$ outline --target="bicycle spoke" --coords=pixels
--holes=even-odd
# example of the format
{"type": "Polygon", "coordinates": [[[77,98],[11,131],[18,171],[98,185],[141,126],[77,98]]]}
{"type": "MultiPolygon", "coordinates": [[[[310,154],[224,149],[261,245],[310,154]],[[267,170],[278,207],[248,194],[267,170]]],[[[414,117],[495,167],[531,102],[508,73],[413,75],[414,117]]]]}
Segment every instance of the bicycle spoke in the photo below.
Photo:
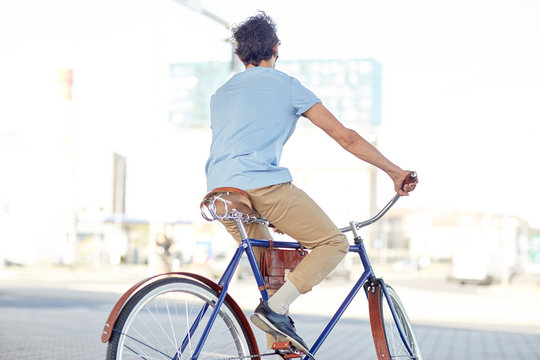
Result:
{"type": "Polygon", "coordinates": [[[143,356],[139,354],[129,347],[130,346],[125,345],[124,347],[133,352],[131,353],[133,354],[127,353],[129,355],[135,355],[135,356],[144,360],[162,360],[162,358],[151,357],[144,355],[146,356],[143,356]]]}
{"type": "MultiPolygon", "coordinates": [[[[191,346],[192,330],[192,326],[187,326],[186,329],[186,334],[184,335],[184,339],[187,339],[188,352],[190,359],[192,353],[193,355],[193,351],[191,346]]],[[[191,312],[190,310],[188,313],[188,304],[187,299],[184,299],[184,305],[186,320],[187,325],[191,324],[190,318],[191,312]]],[[[184,342],[181,349],[180,347],[177,351],[177,354],[183,355],[184,351],[184,342]]],[[[193,309],[193,307],[190,308],[193,309]]]]}
{"type": "MultiPolygon", "coordinates": [[[[154,313],[152,313],[152,312],[148,306],[146,308],[147,311],[161,331],[161,333],[165,335],[168,341],[174,346],[175,344],[174,340],[170,338],[169,334],[167,333],[162,325],[156,317],[154,313]]],[[[154,301],[154,307],[156,311],[156,313],[159,313],[159,309],[157,307],[157,303],[158,302],[154,301]]]]}
{"type": "MultiPolygon", "coordinates": [[[[125,337],[129,338],[129,339],[134,341],[138,344],[143,345],[143,346],[152,350],[158,353],[167,359],[173,359],[169,355],[150,345],[132,336],[125,333],[122,333],[115,330],[118,333],[125,337]]],[[[130,349],[127,345],[124,346],[132,351],[134,350],[130,349]]],[[[142,359],[142,356],[138,356],[141,357],[142,359]]]]}
{"type": "Polygon", "coordinates": [[[160,339],[154,330],[149,327],[149,322],[147,321],[139,321],[138,323],[142,326],[144,327],[144,333],[137,327],[133,327],[132,330],[133,332],[137,337],[141,341],[143,341],[148,344],[152,343],[156,344],[160,343],[160,339]],[[153,340],[151,340],[144,334],[150,334],[153,340]]]}
{"type": "MultiPolygon", "coordinates": [[[[393,319],[390,314],[386,322],[386,326],[390,329],[388,332],[390,336],[387,340],[391,349],[391,353],[396,355],[392,355],[392,358],[400,358],[398,357],[407,358],[411,358],[399,334],[399,331],[393,319]],[[401,354],[407,354],[405,355],[399,355],[401,354]]],[[[390,308],[387,309],[390,310],[390,308]]]]}

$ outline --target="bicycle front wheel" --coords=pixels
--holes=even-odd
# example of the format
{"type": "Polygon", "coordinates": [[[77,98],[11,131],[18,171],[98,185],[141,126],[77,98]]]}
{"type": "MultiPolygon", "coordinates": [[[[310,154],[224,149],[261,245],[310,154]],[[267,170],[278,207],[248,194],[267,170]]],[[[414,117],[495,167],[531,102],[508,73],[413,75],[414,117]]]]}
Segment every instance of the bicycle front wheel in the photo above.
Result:
{"type": "MultiPolygon", "coordinates": [[[[107,350],[107,360],[163,359],[184,360],[192,358],[198,343],[218,300],[218,293],[203,284],[186,278],[166,278],[148,285],[136,292],[123,308],[115,324],[107,350]]],[[[198,358],[202,360],[235,359],[250,358],[253,347],[238,316],[228,303],[224,302],[221,307],[198,358]]]]}
{"type": "Polygon", "coordinates": [[[382,285],[376,285],[368,289],[369,308],[371,328],[378,359],[380,360],[397,359],[407,359],[422,360],[422,357],[417,339],[411,323],[403,305],[395,291],[389,286],[385,286],[387,297],[382,290],[382,285]],[[395,317],[393,315],[389,303],[395,311],[395,317]]]}

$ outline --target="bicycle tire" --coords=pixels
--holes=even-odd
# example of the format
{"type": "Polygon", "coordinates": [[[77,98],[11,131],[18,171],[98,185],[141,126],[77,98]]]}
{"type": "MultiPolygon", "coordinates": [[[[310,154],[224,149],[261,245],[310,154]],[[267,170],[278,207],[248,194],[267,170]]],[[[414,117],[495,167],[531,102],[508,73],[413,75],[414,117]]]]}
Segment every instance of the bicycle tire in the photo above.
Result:
{"type": "MultiPolygon", "coordinates": [[[[190,279],[182,278],[165,278],[142,288],[133,295],[123,308],[114,326],[112,335],[107,348],[107,360],[156,359],[167,359],[182,360],[191,359],[203,331],[218,299],[218,294],[206,285],[190,279]],[[203,315],[196,330],[189,337],[187,332],[205,305],[209,305],[203,315]],[[183,351],[180,351],[183,343],[185,344],[183,351]]],[[[249,359],[254,348],[239,318],[231,306],[225,301],[222,305],[198,358],[200,360],[210,360],[237,358],[249,359]]]]}
{"type": "Polygon", "coordinates": [[[372,334],[377,355],[379,360],[399,359],[423,360],[418,341],[411,323],[402,303],[394,289],[389,286],[386,286],[387,299],[382,290],[382,284],[372,286],[368,289],[369,311],[372,334]],[[393,305],[397,317],[395,320],[389,306],[390,301],[393,305]],[[399,323],[404,332],[402,337],[395,322],[399,323]]]}

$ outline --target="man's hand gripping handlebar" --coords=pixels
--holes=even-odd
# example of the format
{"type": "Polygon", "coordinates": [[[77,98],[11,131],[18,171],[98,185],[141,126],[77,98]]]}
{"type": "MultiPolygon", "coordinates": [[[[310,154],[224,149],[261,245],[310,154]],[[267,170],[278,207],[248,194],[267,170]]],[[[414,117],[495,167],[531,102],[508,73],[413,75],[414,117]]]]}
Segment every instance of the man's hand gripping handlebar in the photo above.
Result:
{"type": "MultiPolygon", "coordinates": [[[[410,192],[414,190],[418,182],[417,173],[414,171],[406,171],[407,174],[405,175],[403,180],[400,181],[401,185],[397,191],[398,196],[408,196],[410,192]]],[[[397,184],[396,188],[399,186],[397,184]]]]}

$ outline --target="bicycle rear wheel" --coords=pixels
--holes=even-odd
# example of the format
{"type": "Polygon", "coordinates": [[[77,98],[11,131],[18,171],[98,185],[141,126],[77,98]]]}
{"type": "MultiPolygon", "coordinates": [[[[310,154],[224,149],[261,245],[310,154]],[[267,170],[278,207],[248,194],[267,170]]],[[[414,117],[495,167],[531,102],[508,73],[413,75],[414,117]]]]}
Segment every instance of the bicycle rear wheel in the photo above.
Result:
{"type": "MultiPolygon", "coordinates": [[[[123,308],[115,324],[107,350],[107,360],[164,359],[182,360],[191,359],[218,299],[217,293],[205,285],[189,279],[179,278],[166,278],[148,285],[136,292],[123,308]]],[[[249,358],[254,348],[238,316],[228,303],[224,302],[221,307],[198,358],[202,360],[210,359],[249,358]]]]}
{"type": "Polygon", "coordinates": [[[372,333],[377,355],[379,360],[399,359],[407,359],[422,360],[422,357],[414,330],[405,309],[396,292],[389,286],[385,286],[387,298],[382,290],[382,284],[372,286],[368,290],[368,294],[370,318],[372,333]],[[396,315],[394,319],[389,303],[392,304],[396,315]]]}

